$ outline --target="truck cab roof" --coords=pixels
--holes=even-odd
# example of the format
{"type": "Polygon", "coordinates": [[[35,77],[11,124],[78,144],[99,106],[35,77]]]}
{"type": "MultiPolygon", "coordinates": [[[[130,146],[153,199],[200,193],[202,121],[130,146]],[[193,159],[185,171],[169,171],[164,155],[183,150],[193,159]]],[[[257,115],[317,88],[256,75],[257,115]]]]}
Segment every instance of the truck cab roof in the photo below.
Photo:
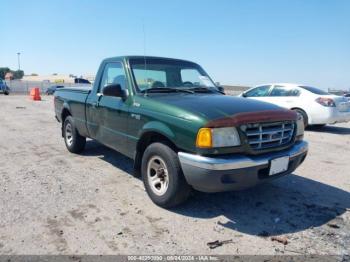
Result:
{"type": "Polygon", "coordinates": [[[102,61],[104,62],[119,61],[125,60],[138,59],[164,59],[168,60],[181,61],[186,62],[195,63],[195,62],[187,60],[174,58],[164,57],[151,56],[135,55],[126,55],[124,56],[118,56],[106,58],[102,61]]]}

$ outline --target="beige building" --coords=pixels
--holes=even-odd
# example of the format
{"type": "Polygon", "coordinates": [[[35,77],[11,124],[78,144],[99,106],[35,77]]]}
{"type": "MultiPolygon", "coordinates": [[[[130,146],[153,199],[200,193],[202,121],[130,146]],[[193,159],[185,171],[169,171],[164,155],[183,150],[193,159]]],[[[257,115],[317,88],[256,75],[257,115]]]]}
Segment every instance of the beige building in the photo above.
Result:
{"type": "Polygon", "coordinates": [[[70,84],[74,83],[76,77],[87,79],[91,82],[93,82],[95,77],[96,76],[87,74],[82,76],[78,76],[62,74],[55,74],[51,75],[26,75],[21,79],[24,81],[35,81],[40,82],[59,83],[65,83],[70,84]]]}

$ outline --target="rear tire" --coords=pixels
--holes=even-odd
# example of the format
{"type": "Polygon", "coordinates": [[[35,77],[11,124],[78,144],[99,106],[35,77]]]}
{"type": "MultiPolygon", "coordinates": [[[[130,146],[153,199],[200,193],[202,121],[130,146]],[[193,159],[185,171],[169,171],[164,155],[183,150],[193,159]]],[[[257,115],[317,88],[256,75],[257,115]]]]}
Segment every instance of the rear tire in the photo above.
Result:
{"type": "Polygon", "coordinates": [[[6,91],[5,90],[4,95],[9,95],[9,93],[10,92],[6,91]]]}
{"type": "Polygon", "coordinates": [[[72,153],[79,153],[83,151],[85,147],[86,142],[86,138],[80,135],[77,130],[75,124],[74,120],[72,116],[67,116],[64,122],[63,127],[63,135],[66,146],[68,150],[72,153]]]}
{"type": "Polygon", "coordinates": [[[304,124],[304,127],[305,129],[308,125],[308,117],[305,111],[304,111],[300,109],[293,109],[293,111],[294,111],[300,115],[302,116],[304,124]]]}
{"type": "Polygon", "coordinates": [[[162,143],[157,142],[148,146],[143,154],[142,161],[141,172],[144,185],[147,193],[153,202],[157,205],[166,208],[173,207],[182,203],[187,200],[191,192],[191,187],[187,183],[183,174],[176,152],[167,145],[162,143]]]}

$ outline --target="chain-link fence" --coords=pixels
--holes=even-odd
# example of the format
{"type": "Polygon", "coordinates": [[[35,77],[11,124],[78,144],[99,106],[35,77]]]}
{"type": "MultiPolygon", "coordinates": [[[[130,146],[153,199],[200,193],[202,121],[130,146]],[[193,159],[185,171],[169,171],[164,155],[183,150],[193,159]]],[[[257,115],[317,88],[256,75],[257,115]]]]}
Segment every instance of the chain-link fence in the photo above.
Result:
{"type": "Polygon", "coordinates": [[[239,95],[250,88],[251,87],[245,86],[233,86],[223,85],[225,92],[228,95],[237,96],[239,95]]]}
{"type": "Polygon", "coordinates": [[[12,80],[10,81],[6,81],[7,86],[10,88],[10,92],[13,93],[21,94],[25,94],[29,93],[32,88],[37,87],[39,88],[41,93],[46,93],[47,89],[52,86],[56,85],[69,87],[74,86],[78,86],[87,85],[89,84],[85,84],[65,83],[53,83],[45,81],[30,81],[16,80],[12,80]]]}
{"type": "MultiPolygon", "coordinates": [[[[10,92],[13,93],[21,94],[25,94],[29,93],[32,88],[37,87],[39,88],[41,93],[45,94],[48,88],[55,85],[70,87],[87,85],[89,84],[61,83],[53,83],[45,81],[30,81],[16,80],[12,80],[10,81],[6,81],[6,83],[10,89],[10,92]]],[[[229,86],[225,85],[227,86],[223,86],[225,90],[226,94],[236,96],[250,88],[246,86],[229,86]]]]}

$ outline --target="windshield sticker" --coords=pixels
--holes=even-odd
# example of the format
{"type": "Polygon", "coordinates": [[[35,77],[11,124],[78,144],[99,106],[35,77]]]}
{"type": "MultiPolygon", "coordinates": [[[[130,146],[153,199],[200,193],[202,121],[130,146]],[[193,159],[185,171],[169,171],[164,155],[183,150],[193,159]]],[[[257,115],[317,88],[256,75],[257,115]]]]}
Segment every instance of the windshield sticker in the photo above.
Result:
{"type": "Polygon", "coordinates": [[[213,87],[213,83],[212,82],[207,76],[199,76],[199,78],[204,85],[208,87],[213,87]]]}

